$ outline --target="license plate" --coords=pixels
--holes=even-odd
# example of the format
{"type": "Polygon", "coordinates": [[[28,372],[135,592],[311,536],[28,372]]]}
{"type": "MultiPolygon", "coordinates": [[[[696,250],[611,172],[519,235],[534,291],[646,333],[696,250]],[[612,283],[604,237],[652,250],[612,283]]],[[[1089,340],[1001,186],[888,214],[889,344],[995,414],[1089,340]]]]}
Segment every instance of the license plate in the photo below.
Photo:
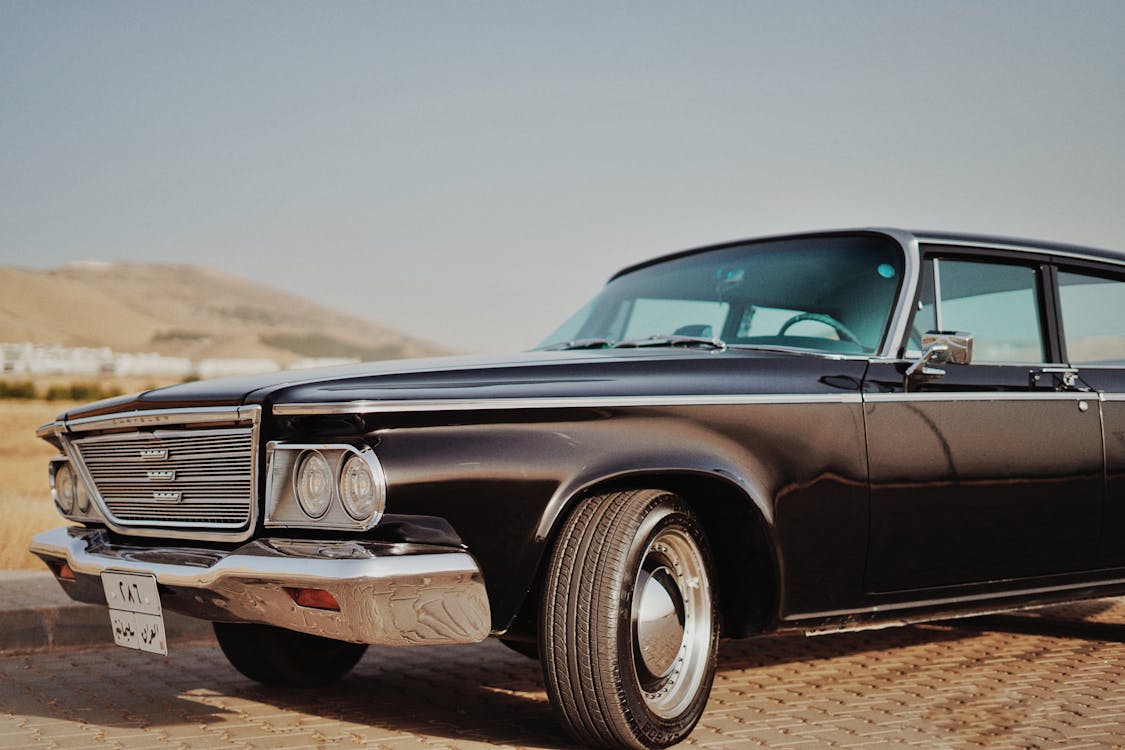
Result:
{"type": "Polygon", "coordinates": [[[128,648],[159,654],[167,655],[166,636],[156,578],[152,574],[103,572],[101,577],[109,611],[113,636],[116,644],[128,648]]]}

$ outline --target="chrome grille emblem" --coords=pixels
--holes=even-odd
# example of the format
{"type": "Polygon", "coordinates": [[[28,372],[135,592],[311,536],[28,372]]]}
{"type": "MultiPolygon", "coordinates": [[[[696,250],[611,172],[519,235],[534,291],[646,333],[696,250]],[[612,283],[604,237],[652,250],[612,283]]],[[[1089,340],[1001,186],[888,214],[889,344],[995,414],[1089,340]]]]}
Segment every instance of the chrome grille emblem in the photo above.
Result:
{"type": "Polygon", "coordinates": [[[143,460],[164,460],[168,458],[168,449],[146,449],[138,451],[140,456],[143,460]]]}
{"type": "Polygon", "coordinates": [[[176,474],[174,470],[160,470],[158,471],[148,471],[146,474],[148,479],[154,481],[171,481],[175,479],[176,474]]]}
{"type": "Polygon", "coordinates": [[[179,503],[182,498],[182,492],[153,492],[152,494],[153,500],[164,503],[179,503]]]}

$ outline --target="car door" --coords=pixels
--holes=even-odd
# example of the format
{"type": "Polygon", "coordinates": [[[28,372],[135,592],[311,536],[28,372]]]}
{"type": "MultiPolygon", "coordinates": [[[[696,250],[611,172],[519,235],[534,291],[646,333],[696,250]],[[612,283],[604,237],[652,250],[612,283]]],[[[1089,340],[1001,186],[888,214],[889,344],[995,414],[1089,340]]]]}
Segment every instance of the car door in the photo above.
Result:
{"type": "Polygon", "coordinates": [[[941,364],[942,373],[906,378],[907,362],[872,362],[864,383],[865,413],[870,469],[870,536],[865,582],[871,592],[892,592],[1042,575],[1095,567],[1103,494],[1101,429],[1097,395],[1078,391],[1061,360],[1050,265],[1029,255],[963,255],[954,248],[933,248],[924,256],[920,293],[911,336],[916,345],[925,330],[963,331],[974,335],[971,364],[941,364]]]}
{"type": "Polygon", "coordinates": [[[1125,565],[1125,269],[1093,264],[1081,265],[1071,262],[1060,267],[1058,274],[1059,304],[1063,338],[1068,363],[1076,369],[1078,380],[1099,393],[1105,443],[1106,477],[1105,513],[1099,550],[1101,561],[1108,566],[1125,565]]]}

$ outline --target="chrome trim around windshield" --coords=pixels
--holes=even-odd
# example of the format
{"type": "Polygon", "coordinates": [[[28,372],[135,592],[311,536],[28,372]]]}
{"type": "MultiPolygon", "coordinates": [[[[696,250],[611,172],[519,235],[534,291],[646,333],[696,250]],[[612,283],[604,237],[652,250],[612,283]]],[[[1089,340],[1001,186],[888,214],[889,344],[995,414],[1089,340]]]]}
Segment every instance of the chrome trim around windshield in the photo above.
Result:
{"type": "Polygon", "coordinates": [[[885,228],[872,228],[872,230],[883,234],[895,240],[903,250],[904,256],[903,282],[899,291],[899,295],[891,316],[891,321],[877,356],[882,357],[898,357],[900,351],[905,349],[910,321],[913,315],[913,304],[916,297],[921,269],[921,259],[918,239],[912,233],[897,229],[885,228]]]}
{"type": "Polygon", "coordinates": [[[274,405],[273,413],[277,415],[317,415],[413,412],[476,411],[524,409],[660,407],[681,406],[713,406],[759,404],[842,403],[860,403],[862,399],[859,393],[835,394],[728,394],[706,395],[555,397],[519,398],[410,400],[360,400],[344,402],[324,402],[274,405]]]}

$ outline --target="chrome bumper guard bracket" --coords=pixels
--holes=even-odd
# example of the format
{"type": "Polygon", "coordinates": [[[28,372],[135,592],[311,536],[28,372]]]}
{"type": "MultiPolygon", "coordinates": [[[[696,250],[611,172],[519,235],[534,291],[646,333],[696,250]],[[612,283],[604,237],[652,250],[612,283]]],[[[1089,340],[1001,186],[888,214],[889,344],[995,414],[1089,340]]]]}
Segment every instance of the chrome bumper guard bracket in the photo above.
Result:
{"type": "Polygon", "coordinates": [[[490,632],[490,608],[480,571],[473,557],[465,551],[443,547],[355,541],[257,540],[232,551],[175,547],[158,548],[112,544],[104,531],[64,526],[35,536],[29,549],[47,563],[65,562],[76,574],[76,581],[62,581],[64,589],[76,600],[105,604],[98,579],[103,571],[150,573],[157,576],[164,608],[204,619],[267,624],[340,640],[390,646],[471,643],[482,641],[490,632]],[[327,590],[340,603],[340,612],[298,606],[284,588],[311,588],[327,590]]]}

